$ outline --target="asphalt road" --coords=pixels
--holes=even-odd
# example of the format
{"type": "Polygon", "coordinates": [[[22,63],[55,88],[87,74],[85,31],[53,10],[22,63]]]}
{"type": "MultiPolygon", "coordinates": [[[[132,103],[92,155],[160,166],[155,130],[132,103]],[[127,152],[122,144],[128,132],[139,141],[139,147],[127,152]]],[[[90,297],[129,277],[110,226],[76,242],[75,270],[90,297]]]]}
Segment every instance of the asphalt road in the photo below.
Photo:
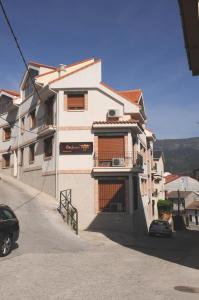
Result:
{"type": "Polygon", "coordinates": [[[8,257],[0,258],[0,299],[28,300],[33,299],[41,300],[80,299],[90,300],[97,299],[134,299],[152,300],[185,299],[199,299],[199,231],[195,229],[184,232],[177,232],[172,239],[164,238],[153,238],[145,237],[135,238],[122,234],[110,232],[103,233],[81,232],[79,237],[75,236],[65,225],[56,211],[56,204],[54,200],[23,185],[0,181],[0,202],[6,203],[14,209],[20,221],[21,232],[17,247],[8,257]]]}

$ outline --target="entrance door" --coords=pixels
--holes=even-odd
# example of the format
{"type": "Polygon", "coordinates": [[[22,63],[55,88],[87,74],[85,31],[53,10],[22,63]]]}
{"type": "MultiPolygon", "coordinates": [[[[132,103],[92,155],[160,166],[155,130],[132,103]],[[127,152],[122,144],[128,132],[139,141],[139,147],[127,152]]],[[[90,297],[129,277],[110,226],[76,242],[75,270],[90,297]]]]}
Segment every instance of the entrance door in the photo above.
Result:
{"type": "Polygon", "coordinates": [[[113,180],[99,180],[98,186],[99,188],[99,210],[103,212],[121,212],[125,211],[125,181],[123,180],[111,179],[113,180]]]}

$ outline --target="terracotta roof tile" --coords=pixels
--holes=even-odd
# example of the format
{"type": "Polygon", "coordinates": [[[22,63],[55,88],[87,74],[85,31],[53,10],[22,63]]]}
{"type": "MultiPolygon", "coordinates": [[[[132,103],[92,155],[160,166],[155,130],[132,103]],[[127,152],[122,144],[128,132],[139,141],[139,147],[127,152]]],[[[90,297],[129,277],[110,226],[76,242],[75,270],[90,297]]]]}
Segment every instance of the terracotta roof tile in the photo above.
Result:
{"type": "Polygon", "coordinates": [[[96,64],[97,63],[101,61],[100,59],[96,59],[95,61],[90,63],[90,64],[84,66],[76,70],[72,71],[72,72],[59,77],[49,82],[49,84],[51,84],[60,80],[66,77],[74,74],[87,68],[91,66],[96,64]]]}
{"type": "Polygon", "coordinates": [[[119,94],[123,97],[127,98],[131,102],[135,104],[138,104],[140,97],[142,93],[143,92],[139,89],[135,90],[131,90],[123,91],[118,91],[119,94]]]}
{"type": "Polygon", "coordinates": [[[47,65],[32,61],[31,61],[28,63],[36,67],[43,67],[52,69],[56,69],[56,67],[47,65]]]}
{"type": "Polygon", "coordinates": [[[3,91],[7,93],[8,94],[13,95],[11,96],[16,96],[16,97],[20,96],[20,93],[16,91],[13,90],[1,89],[0,92],[3,91]]]}
{"type": "Polygon", "coordinates": [[[127,121],[95,121],[92,123],[96,125],[111,124],[133,124],[137,123],[137,122],[133,120],[129,120],[127,121]]]}
{"type": "Polygon", "coordinates": [[[102,85],[116,93],[120,96],[124,98],[132,103],[136,105],[138,105],[139,100],[142,93],[143,92],[139,89],[135,90],[131,90],[119,91],[111,87],[107,84],[103,82],[101,82],[102,85]]]}
{"type": "Polygon", "coordinates": [[[165,177],[165,182],[166,184],[175,180],[179,178],[180,178],[180,176],[175,174],[172,174],[165,177]]]}

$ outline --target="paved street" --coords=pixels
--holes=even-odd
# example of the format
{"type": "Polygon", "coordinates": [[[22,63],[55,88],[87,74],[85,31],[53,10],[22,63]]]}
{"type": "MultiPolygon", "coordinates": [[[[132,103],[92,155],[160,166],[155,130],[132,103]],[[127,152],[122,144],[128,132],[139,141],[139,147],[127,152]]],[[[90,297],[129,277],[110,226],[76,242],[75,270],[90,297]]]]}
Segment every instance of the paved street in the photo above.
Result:
{"type": "Polygon", "coordinates": [[[0,299],[57,299],[144,299],[168,299],[199,299],[199,232],[194,229],[176,234],[172,239],[162,238],[151,238],[147,237],[137,238],[128,237],[121,234],[81,232],[79,237],[75,236],[65,225],[56,211],[56,204],[54,200],[22,184],[15,184],[13,180],[8,182],[0,180],[0,202],[6,203],[14,209],[20,221],[21,233],[18,245],[8,257],[0,258],[0,299]]]}

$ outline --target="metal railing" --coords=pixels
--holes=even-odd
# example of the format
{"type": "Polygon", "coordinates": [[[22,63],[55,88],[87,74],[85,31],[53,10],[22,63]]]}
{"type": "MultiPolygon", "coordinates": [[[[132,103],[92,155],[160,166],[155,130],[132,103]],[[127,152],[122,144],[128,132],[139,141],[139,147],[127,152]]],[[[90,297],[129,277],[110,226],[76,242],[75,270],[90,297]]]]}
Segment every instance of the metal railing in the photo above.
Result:
{"type": "Polygon", "coordinates": [[[95,153],[93,158],[94,162],[94,167],[138,167],[143,168],[143,156],[138,153],[137,152],[136,158],[134,154],[132,153],[121,153],[115,152],[111,151],[113,152],[103,152],[96,154],[95,153]]]}
{"type": "Polygon", "coordinates": [[[67,224],[74,230],[77,235],[78,233],[78,212],[76,208],[72,205],[71,200],[71,189],[67,189],[60,192],[60,201],[58,209],[59,212],[62,216],[65,221],[66,219],[67,224]]]}

